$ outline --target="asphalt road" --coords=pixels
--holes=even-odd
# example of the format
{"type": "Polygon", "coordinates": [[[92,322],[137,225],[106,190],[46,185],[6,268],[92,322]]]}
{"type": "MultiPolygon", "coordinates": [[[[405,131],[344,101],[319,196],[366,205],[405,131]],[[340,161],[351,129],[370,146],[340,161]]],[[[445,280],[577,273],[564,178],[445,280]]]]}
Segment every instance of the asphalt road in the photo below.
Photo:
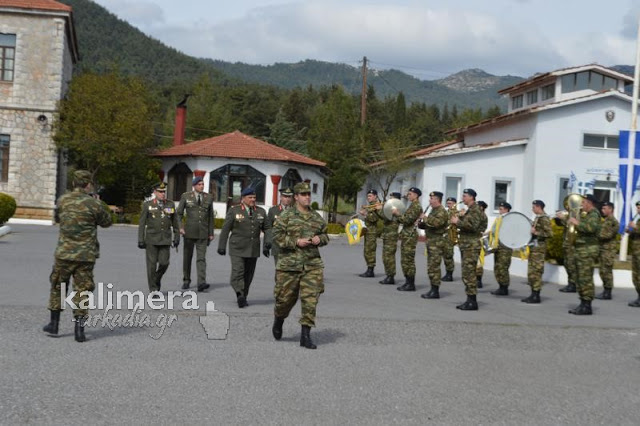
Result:
{"type": "MultiPolygon", "coordinates": [[[[485,274],[485,287],[478,296],[480,311],[463,313],[454,307],[466,298],[457,268],[454,283],[443,283],[440,300],[426,301],[418,296],[428,289],[422,243],[418,250],[418,292],[401,294],[392,286],[378,285],[383,273],[380,260],[375,280],[357,277],[364,269],[361,246],[351,247],[341,238],[321,250],[326,266],[326,290],[319,303],[317,326],[311,333],[319,348],[314,351],[299,348],[299,304],[285,324],[283,340],[276,342],[271,335],[274,266],[272,259],[260,258],[247,309],[238,309],[229,283],[230,259],[216,254],[217,240],[208,250],[208,280],[213,286],[207,293],[198,293],[199,310],[148,311],[153,320],[162,314],[178,316],[157,340],[158,328],[87,327],[88,343],[75,343],[70,311],[64,311],[59,338],[48,337],[40,330],[47,321],[48,282],[58,228],[12,224],[13,232],[0,239],[0,424],[108,424],[119,423],[162,424],[492,424],[638,424],[638,389],[640,385],[640,309],[626,306],[636,293],[629,289],[615,289],[613,301],[594,301],[595,315],[577,318],[566,311],[577,304],[577,295],[559,293],[555,284],[542,289],[543,304],[531,307],[518,300],[530,293],[522,278],[512,277],[511,296],[500,299],[488,293],[497,287],[490,271],[485,274]],[[208,300],[231,318],[227,340],[208,340],[199,319],[208,300]]],[[[95,268],[95,282],[112,283],[114,290],[146,290],[144,252],[136,248],[137,228],[116,226],[99,232],[102,254],[95,268]]],[[[163,279],[163,290],[179,290],[181,282],[181,250],[163,279]]]]}

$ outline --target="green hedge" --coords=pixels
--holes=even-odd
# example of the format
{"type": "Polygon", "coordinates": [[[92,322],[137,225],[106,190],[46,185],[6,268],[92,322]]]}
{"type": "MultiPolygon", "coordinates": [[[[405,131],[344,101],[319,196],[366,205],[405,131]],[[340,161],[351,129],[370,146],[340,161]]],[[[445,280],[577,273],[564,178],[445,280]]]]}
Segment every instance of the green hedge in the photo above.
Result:
{"type": "Polygon", "coordinates": [[[329,223],[327,226],[327,230],[328,234],[344,234],[345,232],[345,226],[337,223],[329,223]]]}
{"type": "Polygon", "coordinates": [[[11,196],[4,193],[0,193],[0,225],[4,223],[10,219],[15,213],[17,207],[15,199],[11,196]]]}

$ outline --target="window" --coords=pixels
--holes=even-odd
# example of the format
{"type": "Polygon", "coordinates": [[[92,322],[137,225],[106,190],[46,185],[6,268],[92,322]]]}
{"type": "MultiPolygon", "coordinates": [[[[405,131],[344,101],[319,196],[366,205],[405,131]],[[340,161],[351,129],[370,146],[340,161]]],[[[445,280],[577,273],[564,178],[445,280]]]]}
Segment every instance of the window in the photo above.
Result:
{"type": "Polygon", "coordinates": [[[313,183],[312,188],[312,192],[313,194],[317,194],[318,189],[318,185],[317,183],[313,183]]]}
{"type": "Polygon", "coordinates": [[[239,202],[242,189],[249,187],[255,188],[256,192],[256,199],[258,203],[264,204],[265,200],[265,192],[266,176],[250,166],[246,165],[239,165],[229,164],[215,170],[210,173],[210,182],[209,191],[213,197],[215,202],[235,203],[239,202]]]}
{"type": "Polygon", "coordinates": [[[7,182],[8,180],[9,157],[9,153],[10,139],[9,135],[0,135],[0,182],[7,182]]]}
{"type": "Polygon", "coordinates": [[[611,149],[619,150],[619,137],[616,135],[604,135],[584,134],[583,143],[583,147],[588,148],[611,149]]]}
{"type": "Polygon", "coordinates": [[[615,181],[595,181],[594,187],[593,194],[597,200],[601,203],[605,201],[612,201],[613,198],[615,198],[617,182],[615,181]]]}
{"type": "Polygon", "coordinates": [[[512,97],[512,109],[514,109],[521,108],[523,105],[523,95],[520,95],[512,97]]]}
{"type": "Polygon", "coordinates": [[[280,188],[286,188],[288,187],[293,189],[296,183],[302,182],[302,178],[296,169],[288,169],[282,178],[280,184],[280,188]]]}
{"type": "Polygon", "coordinates": [[[184,163],[179,163],[170,169],[168,176],[168,197],[174,201],[178,201],[183,193],[191,190],[192,185],[191,184],[193,176],[191,169],[184,163]]]}
{"type": "Polygon", "coordinates": [[[544,86],[544,87],[541,88],[541,99],[544,101],[555,97],[555,83],[544,86]]]}
{"type": "Polygon", "coordinates": [[[0,33],[0,73],[0,81],[13,81],[14,71],[15,48],[16,44],[16,34],[6,34],[0,33]]]}
{"type": "Polygon", "coordinates": [[[494,183],[493,210],[497,212],[500,203],[504,202],[508,202],[510,198],[511,181],[507,180],[495,180],[494,183]]]}
{"type": "Polygon", "coordinates": [[[569,74],[562,76],[561,80],[562,84],[562,93],[567,93],[581,90],[590,89],[596,91],[608,90],[617,87],[617,81],[615,78],[609,77],[594,71],[584,71],[584,72],[569,74]]]}
{"type": "Polygon", "coordinates": [[[453,177],[449,176],[445,178],[445,196],[444,194],[445,199],[451,197],[456,198],[456,200],[461,201],[459,196],[461,191],[461,187],[462,177],[453,177]]]}
{"type": "Polygon", "coordinates": [[[556,210],[564,210],[564,199],[573,191],[569,186],[570,178],[559,178],[558,201],[556,210]]]}
{"type": "Polygon", "coordinates": [[[527,92],[527,104],[529,105],[537,103],[538,98],[538,94],[537,90],[538,89],[527,92]]]}

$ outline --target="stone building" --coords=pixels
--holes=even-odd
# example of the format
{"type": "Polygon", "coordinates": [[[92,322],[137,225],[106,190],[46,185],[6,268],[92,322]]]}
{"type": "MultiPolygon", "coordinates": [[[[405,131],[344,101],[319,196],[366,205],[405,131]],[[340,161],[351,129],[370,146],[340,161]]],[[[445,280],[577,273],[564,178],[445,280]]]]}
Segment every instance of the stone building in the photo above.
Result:
{"type": "Polygon", "coordinates": [[[64,95],[71,79],[73,66],[78,61],[78,49],[71,7],[52,0],[0,0],[0,191],[15,196],[18,207],[15,217],[52,220],[56,197],[64,190],[66,183],[63,163],[52,139],[52,121],[58,102],[64,95]]]}

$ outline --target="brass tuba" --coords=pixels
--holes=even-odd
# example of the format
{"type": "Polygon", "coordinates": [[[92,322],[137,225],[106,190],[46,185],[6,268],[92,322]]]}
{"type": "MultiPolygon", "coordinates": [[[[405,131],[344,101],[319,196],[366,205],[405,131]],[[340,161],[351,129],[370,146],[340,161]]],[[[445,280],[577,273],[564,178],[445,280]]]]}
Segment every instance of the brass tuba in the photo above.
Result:
{"type": "MultiPolygon", "coordinates": [[[[568,212],[567,221],[571,218],[576,218],[577,220],[580,216],[583,197],[581,194],[573,193],[566,196],[563,201],[563,205],[566,211],[568,212]]],[[[567,223],[567,228],[565,237],[569,244],[573,246],[575,242],[577,236],[577,232],[575,228],[575,225],[571,223],[567,223]]]]}

